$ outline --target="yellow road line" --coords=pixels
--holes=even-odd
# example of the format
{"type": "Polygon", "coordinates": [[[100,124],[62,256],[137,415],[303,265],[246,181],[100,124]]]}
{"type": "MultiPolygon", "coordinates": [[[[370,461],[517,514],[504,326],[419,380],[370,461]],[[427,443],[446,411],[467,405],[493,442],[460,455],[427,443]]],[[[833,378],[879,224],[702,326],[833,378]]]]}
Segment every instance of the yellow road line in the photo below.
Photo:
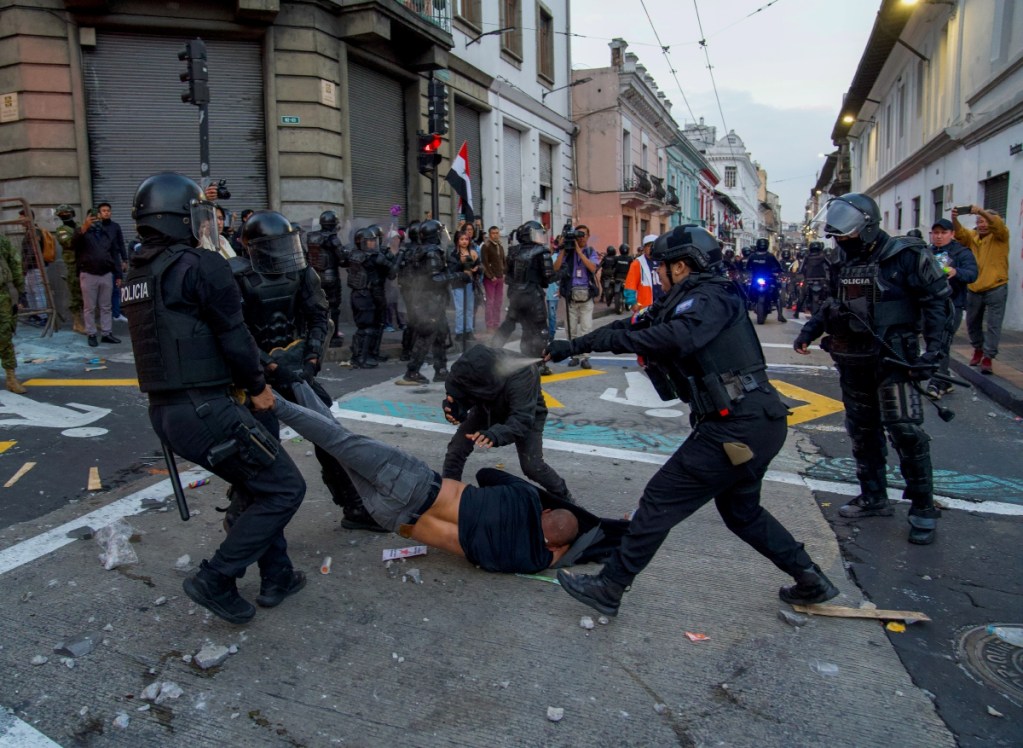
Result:
{"type": "Polygon", "coordinates": [[[102,490],[103,487],[99,476],[98,467],[89,467],[89,476],[87,490],[92,491],[97,491],[102,490]]]}
{"type": "Polygon", "coordinates": [[[4,484],[3,488],[8,488],[12,486],[22,477],[33,468],[38,463],[34,462],[27,462],[4,484]]]}
{"type": "Polygon", "coordinates": [[[1,454],[9,449],[14,446],[18,442],[11,440],[13,441],[0,441],[0,454],[1,454]]]}
{"type": "MultiPolygon", "coordinates": [[[[551,383],[605,374],[607,372],[596,369],[589,369],[591,370],[580,369],[541,377],[541,384],[546,385],[551,383]]],[[[541,390],[548,408],[561,408],[565,406],[545,390],[541,390]]]]}
{"type": "Polygon", "coordinates": [[[63,386],[84,387],[124,387],[129,386],[138,387],[138,379],[52,379],[40,378],[28,380],[22,383],[27,386],[38,387],[59,387],[63,386]]]}
{"type": "Polygon", "coordinates": [[[784,396],[807,404],[792,408],[792,414],[788,420],[788,425],[792,426],[843,411],[845,406],[839,401],[783,381],[770,380],[772,385],[784,396]]]}

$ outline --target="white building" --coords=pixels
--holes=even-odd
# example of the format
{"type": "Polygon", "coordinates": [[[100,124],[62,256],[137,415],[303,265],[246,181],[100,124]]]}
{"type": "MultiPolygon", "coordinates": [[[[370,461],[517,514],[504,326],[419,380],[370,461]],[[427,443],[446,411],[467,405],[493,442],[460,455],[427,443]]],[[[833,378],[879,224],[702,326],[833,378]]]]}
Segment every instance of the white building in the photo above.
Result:
{"type": "Polygon", "coordinates": [[[537,219],[556,232],[572,214],[572,144],[570,54],[568,35],[570,24],[568,0],[546,0],[541,4],[520,0],[456,0],[451,27],[455,43],[450,55],[450,82],[455,99],[450,136],[452,152],[456,152],[464,140],[468,142],[474,209],[487,227],[497,224],[505,235],[525,221],[537,219]]]}
{"type": "Polygon", "coordinates": [[[705,125],[702,117],[698,123],[687,123],[683,131],[684,135],[706,158],[712,168],[722,177],[716,189],[727,196],[740,212],[737,224],[731,232],[736,248],[752,244],[760,235],[759,204],[758,194],[760,179],[755,165],[741,138],[733,130],[719,140],[716,136],[716,127],[705,125]]]}
{"type": "Polygon", "coordinates": [[[1010,230],[1010,289],[1005,327],[1023,330],[1023,301],[1019,292],[1023,278],[1020,237],[1023,230],[1023,5],[1016,0],[958,0],[943,4],[921,3],[914,5],[884,0],[832,135],[839,150],[836,174],[850,173],[847,184],[823,185],[833,194],[851,190],[870,194],[880,205],[885,230],[896,235],[917,227],[925,233],[937,218],[948,217],[952,206],[977,204],[1005,215],[1010,230]]]}

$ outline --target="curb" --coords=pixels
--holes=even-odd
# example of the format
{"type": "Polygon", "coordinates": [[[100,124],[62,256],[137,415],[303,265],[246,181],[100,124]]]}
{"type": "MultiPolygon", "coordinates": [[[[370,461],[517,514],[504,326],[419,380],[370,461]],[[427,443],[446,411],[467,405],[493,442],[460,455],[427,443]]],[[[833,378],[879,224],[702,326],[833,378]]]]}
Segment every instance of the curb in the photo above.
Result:
{"type": "Polygon", "coordinates": [[[1019,416],[1023,416],[1023,392],[997,375],[983,375],[977,368],[971,367],[967,363],[953,356],[949,363],[958,376],[970,383],[973,387],[998,404],[1019,416]]]}

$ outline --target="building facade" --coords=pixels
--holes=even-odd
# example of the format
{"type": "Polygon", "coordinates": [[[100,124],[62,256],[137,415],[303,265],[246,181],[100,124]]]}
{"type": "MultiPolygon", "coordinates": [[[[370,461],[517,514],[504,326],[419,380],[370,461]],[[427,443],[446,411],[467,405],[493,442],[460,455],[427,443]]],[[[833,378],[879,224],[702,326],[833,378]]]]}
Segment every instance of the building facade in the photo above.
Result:
{"type": "Polygon", "coordinates": [[[571,214],[569,94],[552,90],[569,83],[568,1],[560,0],[536,4],[510,0],[459,0],[455,3],[417,0],[344,0],[145,3],[140,0],[32,0],[0,8],[0,98],[4,105],[0,133],[0,194],[24,196],[42,209],[67,202],[82,210],[104,200],[113,203],[115,219],[130,231],[130,203],[136,187],[145,176],[166,169],[199,178],[198,108],[182,103],[178,52],[188,39],[203,38],[208,54],[211,177],[227,179],[229,211],[270,207],[309,228],[323,209],[338,210],[352,225],[420,220],[431,208],[431,180],[417,171],[417,132],[427,130],[427,81],[434,76],[448,86],[449,128],[441,149],[439,218],[454,225],[458,217],[457,198],[443,180],[453,155],[467,141],[476,212],[487,222],[514,229],[525,218],[549,214],[548,222],[571,214]]]}
{"type": "Polygon", "coordinates": [[[937,218],[948,217],[952,207],[976,204],[1004,215],[1010,231],[1010,293],[1004,326],[1023,330],[1023,263],[1019,254],[1023,243],[1023,7],[1011,0],[968,0],[913,6],[885,0],[831,136],[837,147],[833,166],[815,188],[812,202],[850,190],[869,193],[880,205],[884,230],[899,235],[915,227],[926,233],[937,218]]]}

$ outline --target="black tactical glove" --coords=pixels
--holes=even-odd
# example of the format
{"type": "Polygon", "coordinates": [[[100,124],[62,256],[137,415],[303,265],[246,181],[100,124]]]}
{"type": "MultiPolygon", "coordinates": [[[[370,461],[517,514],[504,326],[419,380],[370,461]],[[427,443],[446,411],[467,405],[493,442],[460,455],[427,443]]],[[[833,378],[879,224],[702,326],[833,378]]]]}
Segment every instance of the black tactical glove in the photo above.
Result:
{"type": "Polygon", "coordinates": [[[909,367],[908,372],[910,379],[917,381],[928,381],[937,370],[941,357],[941,353],[929,351],[923,354],[909,367]]]}
{"type": "Polygon", "coordinates": [[[308,381],[312,381],[318,373],[319,369],[318,360],[313,359],[311,360],[306,360],[303,365],[302,372],[302,378],[308,381]]]}
{"type": "Polygon", "coordinates": [[[800,333],[793,342],[793,349],[797,351],[801,351],[804,345],[808,347],[812,344],[813,340],[810,336],[800,333]]]}
{"type": "Polygon", "coordinates": [[[554,340],[549,343],[545,354],[549,356],[551,361],[556,362],[560,362],[572,356],[573,354],[572,341],[562,340],[554,340]]]}

